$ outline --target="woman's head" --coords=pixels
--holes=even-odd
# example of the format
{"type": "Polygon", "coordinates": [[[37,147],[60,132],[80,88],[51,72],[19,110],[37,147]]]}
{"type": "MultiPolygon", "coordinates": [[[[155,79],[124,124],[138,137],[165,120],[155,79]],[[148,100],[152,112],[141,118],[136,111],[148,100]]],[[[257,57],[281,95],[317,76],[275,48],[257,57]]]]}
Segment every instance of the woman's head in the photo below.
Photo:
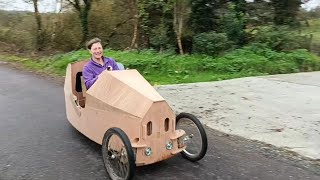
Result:
{"type": "Polygon", "coordinates": [[[98,38],[95,38],[91,39],[91,40],[87,42],[86,46],[90,53],[94,59],[100,59],[103,55],[103,48],[101,42],[102,41],[98,38]]]}

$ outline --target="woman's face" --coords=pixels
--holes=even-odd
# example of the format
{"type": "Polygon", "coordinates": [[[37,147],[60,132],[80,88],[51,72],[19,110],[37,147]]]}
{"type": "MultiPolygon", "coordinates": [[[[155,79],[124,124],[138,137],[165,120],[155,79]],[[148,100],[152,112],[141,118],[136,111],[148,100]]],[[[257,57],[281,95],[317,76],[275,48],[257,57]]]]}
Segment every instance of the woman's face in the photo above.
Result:
{"type": "Polygon", "coordinates": [[[101,58],[103,54],[103,50],[102,46],[100,42],[98,42],[93,44],[92,45],[90,51],[90,52],[93,58],[94,57],[96,59],[101,59],[101,58]]]}

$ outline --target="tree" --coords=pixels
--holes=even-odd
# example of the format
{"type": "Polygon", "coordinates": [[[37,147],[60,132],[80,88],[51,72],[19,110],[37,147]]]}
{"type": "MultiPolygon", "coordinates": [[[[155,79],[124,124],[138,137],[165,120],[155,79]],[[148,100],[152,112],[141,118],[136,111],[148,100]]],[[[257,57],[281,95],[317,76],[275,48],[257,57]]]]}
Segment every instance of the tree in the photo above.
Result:
{"type": "Polygon", "coordinates": [[[33,3],[34,9],[34,14],[37,26],[36,39],[36,47],[38,51],[39,51],[43,50],[44,40],[45,32],[44,34],[44,29],[43,29],[41,16],[38,9],[38,0],[25,0],[26,3],[33,3]]]}
{"type": "Polygon", "coordinates": [[[137,4],[138,8],[138,27],[140,36],[142,43],[143,48],[149,48],[153,45],[155,45],[161,49],[164,47],[167,42],[168,37],[165,36],[169,31],[168,25],[170,21],[172,25],[172,20],[167,18],[167,14],[172,14],[173,4],[172,0],[161,0],[163,1],[155,0],[139,0],[137,4]]]}
{"type": "Polygon", "coordinates": [[[245,34],[246,24],[247,4],[246,0],[231,0],[231,2],[233,2],[235,6],[234,9],[236,16],[237,24],[236,26],[238,27],[233,27],[237,29],[234,34],[237,39],[237,40],[232,39],[235,42],[239,45],[244,45],[246,42],[246,32],[245,34]]]}
{"type": "Polygon", "coordinates": [[[130,49],[137,48],[138,46],[137,42],[138,34],[139,19],[139,15],[138,2],[140,0],[127,0],[129,7],[130,13],[133,18],[134,22],[133,23],[133,35],[132,40],[130,45],[130,49]]]}
{"type": "Polygon", "coordinates": [[[139,27],[141,35],[142,45],[145,48],[150,48],[150,41],[151,27],[153,26],[152,22],[153,24],[152,20],[156,19],[157,15],[155,14],[158,12],[159,4],[160,2],[156,0],[139,0],[137,6],[138,4],[138,11],[139,23],[139,27]]]}
{"type": "Polygon", "coordinates": [[[192,28],[194,33],[197,34],[204,32],[208,32],[213,30],[216,31],[218,30],[218,22],[219,18],[217,10],[219,9],[224,2],[224,0],[194,0],[192,1],[191,2],[191,11],[189,23],[190,24],[192,28]]]}
{"type": "Polygon", "coordinates": [[[299,10],[300,7],[303,2],[300,0],[271,0],[271,3],[274,9],[274,24],[277,25],[287,25],[294,26],[298,24],[298,22],[296,18],[298,14],[299,10]]]}
{"type": "Polygon", "coordinates": [[[91,9],[92,3],[93,0],[65,0],[77,11],[78,11],[81,24],[82,32],[82,41],[81,39],[80,47],[87,41],[89,34],[89,30],[88,21],[89,13],[91,9]]]}
{"type": "Polygon", "coordinates": [[[180,54],[184,54],[182,43],[182,36],[184,24],[185,18],[187,14],[187,12],[188,2],[185,0],[174,0],[174,19],[173,24],[174,30],[176,34],[177,42],[179,48],[179,52],[180,54]]]}
{"type": "Polygon", "coordinates": [[[151,33],[150,42],[151,46],[156,48],[157,49],[161,52],[166,49],[166,50],[170,49],[174,47],[175,43],[173,43],[176,38],[173,26],[173,1],[171,0],[165,0],[163,1],[153,1],[152,10],[153,8],[152,13],[150,13],[151,18],[150,21],[154,22],[150,24],[152,28],[151,29],[151,33]]]}
{"type": "Polygon", "coordinates": [[[263,0],[256,0],[252,2],[247,4],[248,21],[249,22],[246,22],[252,26],[258,26],[265,25],[273,23],[273,8],[270,3],[263,0]]]}
{"type": "Polygon", "coordinates": [[[235,9],[237,17],[240,18],[245,14],[246,14],[247,10],[247,4],[246,0],[231,0],[231,3],[232,1],[235,5],[235,9]]]}

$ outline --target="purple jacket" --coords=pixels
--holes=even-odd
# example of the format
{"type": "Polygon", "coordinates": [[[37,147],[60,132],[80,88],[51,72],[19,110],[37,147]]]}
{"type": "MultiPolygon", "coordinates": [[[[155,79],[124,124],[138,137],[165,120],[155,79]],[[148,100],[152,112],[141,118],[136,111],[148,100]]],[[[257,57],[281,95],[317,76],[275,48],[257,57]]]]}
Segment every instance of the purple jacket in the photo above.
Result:
{"type": "Polygon", "coordinates": [[[104,62],[104,66],[101,65],[91,59],[84,67],[82,72],[85,83],[86,88],[89,89],[95,82],[98,78],[99,74],[100,74],[109,67],[112,67],[112,70],[119,70],[119,69],[115,61],[111,58],[103,57],[104,62]]]}

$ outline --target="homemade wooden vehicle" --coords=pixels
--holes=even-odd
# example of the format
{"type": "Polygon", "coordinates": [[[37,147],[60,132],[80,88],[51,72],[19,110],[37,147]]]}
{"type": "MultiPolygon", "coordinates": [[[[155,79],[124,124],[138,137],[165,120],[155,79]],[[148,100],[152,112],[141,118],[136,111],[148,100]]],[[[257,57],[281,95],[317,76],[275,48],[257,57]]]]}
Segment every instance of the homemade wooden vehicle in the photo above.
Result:
{"type": "Polygon", "coordinates": [[[131,179],[134,175],[135,167],[146,165],[167,159],[179,153],[188,160],[197,161],[203,158],[207,150],[207,137],[204,129],[201,123],[195,116],[186,113],[182,113],[176,116],[163,97],[141,76],[137,70],[104,71],[95,83],[89,90],[86,90],[82,79],[82,71],[83,67],[87,61],[80,61],[68,65],[66,73],[64,89],[67,119],[76,129],[89,138],[97,143],[102,145],[102,152],[104,164],[109,175],[112,179],[131,179]]]}

